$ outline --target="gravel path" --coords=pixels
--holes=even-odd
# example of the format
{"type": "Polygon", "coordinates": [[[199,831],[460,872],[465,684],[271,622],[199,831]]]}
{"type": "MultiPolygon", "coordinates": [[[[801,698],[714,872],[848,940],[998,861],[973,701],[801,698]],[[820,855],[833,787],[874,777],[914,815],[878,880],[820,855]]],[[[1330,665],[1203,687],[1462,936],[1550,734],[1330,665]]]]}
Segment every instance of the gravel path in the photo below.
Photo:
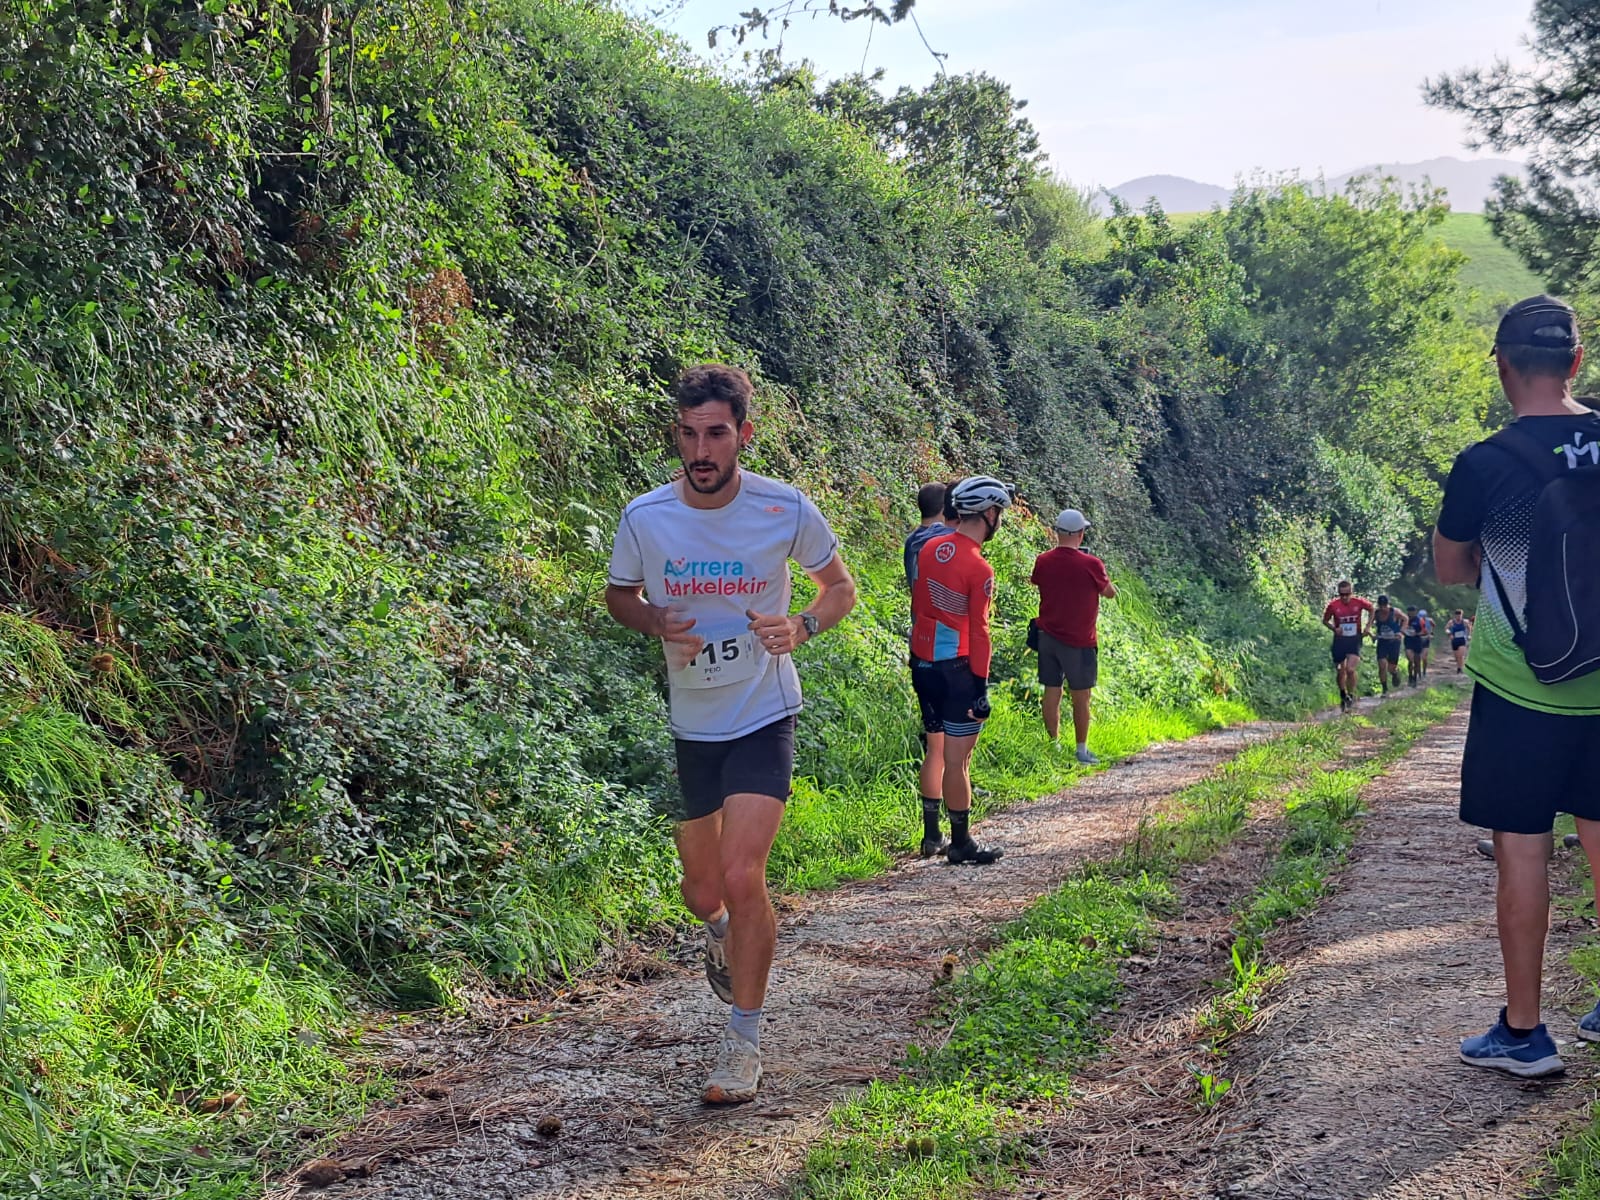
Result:
{"type": "Polygon", "coordinates": [[[697,1100],[726,1011],[708,992],[696,962],[642,964],[637,981],[587,989],[530,1022],[450,1050],[463,1064],[417,1082],[403,1107],[378,1112],[335,1156],[348,1167],[372,1159],[371,1177],[353,1177],[323,1193],[340,1199],[383,1196],[396,1200],[542,1200],[614,1197],[766,1197],[778,1193],[823,1127],[828,1105],[868,1079],[890,1076],[933,1003],[933,980],[946,954],[979,955],[987,936],[1089,858],[1109,855],[1175,792],[1220,767],[1246,746],[1285,728],[1266,724],[1223,730],[1152,748],[1046,799],[1013,808],[984,822],[981,837],[1008,848],[1004,861],[986,869],[908,860],[883,876],[785,904],[763,1039],[765,1073],[759,1101],[730,1109],[706,1108],[697,1100]]]}

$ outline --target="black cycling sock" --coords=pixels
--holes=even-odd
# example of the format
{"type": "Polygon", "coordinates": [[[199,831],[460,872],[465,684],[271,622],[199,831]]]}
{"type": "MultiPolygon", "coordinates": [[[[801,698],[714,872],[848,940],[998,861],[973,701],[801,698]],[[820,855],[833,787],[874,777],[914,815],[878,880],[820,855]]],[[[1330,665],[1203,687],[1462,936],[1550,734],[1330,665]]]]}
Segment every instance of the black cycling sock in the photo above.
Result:
{"type": "Polygon", "coordinates": [[[1534,1030],[1533,1028],[1519,1029],[1508,1025],[1507,1023],[1506,1028],[1508,1033],[1514,1038],[1523,1039],[1530,1037],[1534,1030]]]}
{"type": "Polygon", "coordinates": [[[970,840],[969,827],[970,811],[950,811],[951,829],[951,841],[959,843],[970,840]]]}
{"type": "Polygon", "coordinates": [[[922,796],[921,803],[925,839],[938,839],[940,835],[940,811],[942,804],[941,799],[922,796]]]}

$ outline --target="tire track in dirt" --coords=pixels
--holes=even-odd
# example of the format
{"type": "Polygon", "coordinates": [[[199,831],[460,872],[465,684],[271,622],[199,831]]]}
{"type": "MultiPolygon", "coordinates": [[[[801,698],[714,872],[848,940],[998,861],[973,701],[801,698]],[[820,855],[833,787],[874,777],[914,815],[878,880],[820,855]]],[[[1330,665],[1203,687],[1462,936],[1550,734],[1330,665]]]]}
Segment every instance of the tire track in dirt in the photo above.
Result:
{"type": "Polygon", "coordinates": [[[697,1100],[726,1011],[707,990],[693,953],[658,978],[585,990],[529,1023],[450,1052],[464,1064],[412,1084],[409,1102],[375,1115],[333,1155],[348,1166],[372,1159],[377,1169],[370,1178],[352,1178],[322,1194],[344,1198],[384,1196],[393,1200],[595,1200],[602,1197],[767,1197],[779,1192],[825,1124],[828,1106],[871,1078],[889,1078],[934,1004],[933,979],[945,954],[978,955],[995,928],[1059,885],[1081,862],[1113,853],[1176,792],[1218,769],[1244,748],[1289,727],[1261,722],[1153,747],[1046,799],[1013,807],[984,821],[983,837],[1008,849],[1004,862],[985,869],[907,860],[883,876],[785,903],[763,1038],[764,1075],[761,1096],[754,1104],[721,1110],[697,1100]],[[554,1137],[538,1132],[552,1117],[562,1123],[554,1137]]]}
{"type": "MultiPolygon", "coordinates": [[[[1421,1200],[1487,1200],[1521,1194],[1548,1151],[1595,1097],[1596,1064],[1575,1036],[1575,1020],[1592,1002],[1565,961],[1585,922],[1556,920],[1546,956],[1546,1019],[1568,1065],[1565,1079],[1527,1082],[1458,1062],[1456,1042],[1491,1023],[1504,997],[1494,918],[1495,868],[1471,849],[1475,833],[1456,819],[1459,766],[1467,718],[1465,708],[1423,737],[1399,765],[1365,792],[1370,815],[1336,890],[1307,919],[1269,942],[1273,961],[1290,961],[1290,975],[1272,995],[1260,1024],[1222,1068],[1237,1080],[1214,1137],[1194,1147],[1209,1160],[1192,1171],[1179,1193],[1190,1197],[1421,1200]]],[[[1553,895],[1563,890],[1566,871],[1553,871],[1553,895]]]]}

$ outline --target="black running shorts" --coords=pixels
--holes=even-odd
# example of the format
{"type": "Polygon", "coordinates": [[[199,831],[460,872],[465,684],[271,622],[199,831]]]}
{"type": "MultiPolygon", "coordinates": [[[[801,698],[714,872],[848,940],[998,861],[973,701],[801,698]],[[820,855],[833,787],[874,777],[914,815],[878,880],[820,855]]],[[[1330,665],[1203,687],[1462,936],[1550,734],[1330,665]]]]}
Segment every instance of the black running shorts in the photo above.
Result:
{"type": "Polygon", "coordinates": [[[1401,641],[1397,638],[1392,639],[1378,639],[1377,644],[1377,658],[1396,664],[1400,658],[1401,641]]]}
{"type": "Polygon", "coordinates": [[[1336,666],[1341,665],[1347,657],[1354,656],[1360,658],[1362,650],[1362,639],[1358,636],[1335,636],[1332,643],[1331,652],[1332,663],[1336,666]]]}
{"type": "Polygon", "coordinates": [[[983,723],[968,715],[979,690],[968,659],[964,657],[934,663],[912,657],[912,685],[917,696],[925,734],[947,733],[953,736],[972,736],[979,732],[983,723]]]}
{"type": "Polygon", "coordinates": [[[794,750],[795,717],[790,715],[743,736],[726,741],[705,741],[675,740],[677,769],[683,800],[682,820],[691,821],[720,811],[729,796],[745,793],[770,796],[785,802],[790,796],[794,750]]]}
{"type": "Polygon", "coordinates": [[[1072,691],[1093,689],[1097,682],[1097,647],[1075,647],[1059,641],[1042,628],[1039,632],[1038,666],[1038,682],[1046,688],[1059,688],[1064,685],[1072,691]]]}
{"type": "Polygon", "coordinates": [[[1409,652],[1416,653],[1420,653],[1423,647],[1423,640],[1419,637],[1407,635],[1404,639],[1405,649],[1409,652]]]}
{"type": "Polygon", "coordinates": [[[1520,706],[1477,684],[1474,689],[1461,772],[1460,818],[1465,822],[1500,832],[1535,834],[1551,832],[1558,811],[1589,820],[1600,820],[1600,790],[1594,786],[1600,775],[1600,715],[1581,716],[1549,714],[1520,706]]]}
{"type": "Polygon", "coordinates": [[[1452,638],[1450,642],[1450,646],[1452,650],[1463,648],[1468,644],[1465,638],[1452,638]]]}

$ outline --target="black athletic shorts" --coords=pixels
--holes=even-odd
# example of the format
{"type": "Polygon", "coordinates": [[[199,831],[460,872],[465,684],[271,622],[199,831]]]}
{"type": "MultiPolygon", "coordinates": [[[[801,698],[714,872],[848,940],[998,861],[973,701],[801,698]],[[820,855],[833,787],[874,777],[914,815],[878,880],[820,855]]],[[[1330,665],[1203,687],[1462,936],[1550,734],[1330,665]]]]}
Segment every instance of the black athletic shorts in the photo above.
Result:
{"type": "Polygon", "coordinates": [[[912,657],[912,685],[917,696],[925,734],[945,733],[955,736],[970,736],[979,732],[983,723],[969,716],[969,712],[980,691],[967,657],[931,662],[912,657]]]}
{"type": "Polygon", "coordinates": [[[1419,637],[1407,635],[1404,639],[1405,649],[1409,652],[1420,653],[1423,647],[1423,640],[1419,637]]]}
{"type": "Polygon", "coordinates": [[[1064,686],[1073,691],[1092,689],[1097,684],[1097,647],[1074,647],[1060,641],[1040,628],[1038,655],[1038,682],[1046,688],[1058,688],[1064,686]]]}
{"type": "Polygon", "coordinates": [[[1451,649],[1453,650],[1465,647],[1467,643],[1466,639],[1462,638],[1452,638],[1450,644],[1451,649]]]}
{"type": "Polygon", "coordinates": [[[1461,771],[1460,817],[1464,822],[1502,832],[1531,834],[1550,833],[1558,811],[1589,820],[1600,820],[1600,790],[1594,782],[1600,778],[1600,715],[1581,716],[1550,714],[1520,706],[1479,685],[1474,688],[1461,771]]]}
{"type": "Polygon", "coordinates": [[[675,739],[677,770],[683,801],[682,821],[694,820],[720,811],[729,796],[745,793],[770,796],[785,802],[790,795],[794,752],[795,717],[790,715],[741,737],[725,741],[696,741],[675,739]]]}
{"type": "Polygon", "coordinates": [[[1397,638],[1392,639],[1377,639],[1377,658],[1396,664],[1400,658],[1401,641],[1397,638]]]}
{"type": "Polygon", "coordinates": [[[1358,636],[1335,636],[1332,643],[1331,652],[1332,661],[1335,666],[1341,665],[1346,658],[1353,655],[1359,657],[1362,651],[1362,639],[1358,636]]]}

